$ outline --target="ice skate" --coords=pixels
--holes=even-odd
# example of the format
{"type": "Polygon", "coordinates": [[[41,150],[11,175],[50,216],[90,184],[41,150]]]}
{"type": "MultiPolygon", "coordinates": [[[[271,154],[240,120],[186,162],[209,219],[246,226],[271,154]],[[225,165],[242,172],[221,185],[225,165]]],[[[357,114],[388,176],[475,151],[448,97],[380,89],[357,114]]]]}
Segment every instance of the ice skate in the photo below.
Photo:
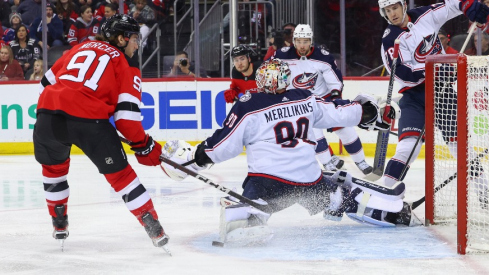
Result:
{"type": "Polygon", "coordinates": [[[56,217],[52,217],[52,221],[54,229],[53,234],[53,238],[59,241],[61,247],[61,251],[64,251],[64,243],[65,239],[69,236],[68,225],[68,219],[67,215],[63,215],[65,211],[65,206],[63,205],[56,205],[54,208],[55,214],[56,212],[56,217]]]}
{"type": "Polygon", "coordinates": [[[373,170],[372,166],[368,165],[364,159],[363,161],[359,162],[355,162],[355,163],[360,170],[366,175],[371,173],[373,170]]]}
{"type": "Polygon", "coordinates": [[[334,165],[337,169],[341,169],[342,168],[344,164],[344,160],[342,160],[337,156],[336,155],[332,155],[331,160],[334,165]]]}
{"type": "Polygon", "coordinates": [[[144,227],[147,233],[151,239],[155,247],[160,247],[171,256],[172,256],[171,252],[170,251],[167,246],[166,246],[169,240],[169,236],[165,234],[164,230],[159,221],[154,219],[152,215],[149,212],[144,214],[143,213],[142,220],[145,225],[144,227]]]}
{"type": "Polygon", "coordinates": [[[325,171],[333,171],[333,172],[337,171],[337,169],[333,162],[333,160],[330,160],[328,163],[324,164],[323,165],[325,171]]]}

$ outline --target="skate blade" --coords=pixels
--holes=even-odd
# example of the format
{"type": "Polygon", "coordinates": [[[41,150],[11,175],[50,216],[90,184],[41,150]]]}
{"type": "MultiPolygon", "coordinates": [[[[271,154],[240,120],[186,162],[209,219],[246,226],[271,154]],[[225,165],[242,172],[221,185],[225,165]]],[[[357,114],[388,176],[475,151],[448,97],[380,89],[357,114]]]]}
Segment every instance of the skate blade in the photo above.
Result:
{"type": "Polygon", "coordinates": [[[166,245],[161,247],[165,252],[171,256],[172,256],[172,254],[168,247],[166,245]]]}
{"type": "Polygon", "coordinates": [[[64,241],[66,240],[62,239],[57,240],[59,241],[61,247],[61,251],[64,252],[64,241]]]}

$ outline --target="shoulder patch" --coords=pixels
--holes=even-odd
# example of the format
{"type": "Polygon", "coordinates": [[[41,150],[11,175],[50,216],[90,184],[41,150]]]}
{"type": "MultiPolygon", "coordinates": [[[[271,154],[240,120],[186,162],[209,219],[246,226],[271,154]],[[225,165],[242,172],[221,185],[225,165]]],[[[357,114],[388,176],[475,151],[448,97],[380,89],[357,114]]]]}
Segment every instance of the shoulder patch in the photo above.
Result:
{"type": "Polygon", "coordinates": [[[281,50],[282,52],[286,52],[289,51],[290,47],[282,47],[281,50]]]}
{"type": "Polygon", "coordinates": [[[384,32],[383,36],[381,37],[384,38],[389,35],[390,31],[390,30],[388,27],[384,32]]]}
{"type": "Polygon", "coordinates": [[[242,102],[246,102],[250,100],[252,96],[251,93],[247,92],[244,95],[239,98],[239,101],[242,102]]]}
{"type": "Polygon", "coordinates": [[[324,55],[329,55],[329,52],[327,50],[323,49],[321,49],[321,53],[324,55]]]}

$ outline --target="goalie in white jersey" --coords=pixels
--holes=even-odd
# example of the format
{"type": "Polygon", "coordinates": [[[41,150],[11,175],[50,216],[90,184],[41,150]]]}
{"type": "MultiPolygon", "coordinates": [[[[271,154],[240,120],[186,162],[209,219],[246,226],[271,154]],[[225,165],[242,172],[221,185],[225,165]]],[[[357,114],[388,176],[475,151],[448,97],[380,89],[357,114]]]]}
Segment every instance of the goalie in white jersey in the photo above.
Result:
{"type": "MultiPolygon", "coordinates": [[[[270,214],[284,209],[296,203],[306,208],[312,216],[324,210],[327,217],[341,217],[345,209],[355,214],[362,223],[372,215],[355,201],[366,193],[373,194],[372,188],[357,186],[346,172],[342,171],[335,175],[338,181],[332,179],[331,174],[325,178],[315,158],[316,143],[313,128],[350,127],[355,126],[384,128],[389,126],[378,123],[380,119],[378,107],[371,97],[359,95],[355,101],[344,100],[333,102],[327,102],[307,90],[297,89],[286,90],[290,80],[290,71],[287,64],[279,59],[273,59],[264,62],[257,71],[256,78],[259,93],[243,95],[232,108],[220,129],[193,150],[183,142],[174,141],[165,146],[165,156],[181,163],[191,161],[190,169],[199,170],[209,164],[222,162],[241,154],[245,145],[248,163],[248,175],[243,183],[243,196],[265,205],[270,210],[266,214],[246,204],[225,197],[221,201],[222,206],[220,234],[222,243],[238,239],[253,240],[257,237],[263,241],[273,235],[265,224],[270,214]]],[[[385,215],[380,215],[376,221],[367,221],[372,224],[385,225],[393,225],[397,223],[409,224],[410,216],[410,208],[405,209],[401,199],[403,192],[404,184],[399,184],[394,192],[372,196],[387,198],[387,203],[382,204],[381,211],[386,210],[385,215]],[[386,212],[398,212],[409,213],[409,218],[399,220],[399,214],[388,216],[386,212]]],[[[166,172],[172,178],[183,178],[187,176],[167,165],[163,165],[166,172]]]]}
{"type": "MultiPolygon", "coordinates": [[[[331,55],[326,50],[312,46],[313,38],[313,33],[310,25],[300,24],[295,27],[293,38],[293,46],[289,47],[284,47],[276,51],[275,58],[279,58],[288,63],[291,71],[291,85],[286,89],[305,89],[309,90],[314,94],[322,98],[328,102],[341,98],[343,86],[343,81],[341,73],[336,64],[334,57],[331,55]]],[[[364,174],[368,174],[372,172],[372,167],[366,163],[365,156],[362,144],[358,135],[353,127],[329,127],[328,131],[336,133],[342,142],[346,150],[351,156],[357,166],[364,174]]],[[[324,166],[326,170],[337,170],[333,167],[341,168],[342,164],[339,164],[340,159],[336,156],[331,157],[326,139],[323,133],[323,128],[316,128],[314,132],[317,139],[318,145],[316,149],[316,157],[324,166]]]]}

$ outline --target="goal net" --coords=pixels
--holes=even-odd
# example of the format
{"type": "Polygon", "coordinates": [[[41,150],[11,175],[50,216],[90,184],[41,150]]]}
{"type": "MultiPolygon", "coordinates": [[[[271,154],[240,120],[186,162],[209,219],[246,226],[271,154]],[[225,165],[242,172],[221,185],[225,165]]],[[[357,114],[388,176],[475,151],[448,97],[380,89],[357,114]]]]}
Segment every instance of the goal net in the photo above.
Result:
{"type": "Polygon", "coordinates": [[[455,55],[439,55],[429,57],[426,62],[426,146],[426,222],[432,224],[457,223],[457,245],[458,253],[463,254],[470,252],[489,252],[489,213],[488,194],[489,162],[487,157],[489,145],[489,56],[466,56],[462,54],[455,55]]]}

